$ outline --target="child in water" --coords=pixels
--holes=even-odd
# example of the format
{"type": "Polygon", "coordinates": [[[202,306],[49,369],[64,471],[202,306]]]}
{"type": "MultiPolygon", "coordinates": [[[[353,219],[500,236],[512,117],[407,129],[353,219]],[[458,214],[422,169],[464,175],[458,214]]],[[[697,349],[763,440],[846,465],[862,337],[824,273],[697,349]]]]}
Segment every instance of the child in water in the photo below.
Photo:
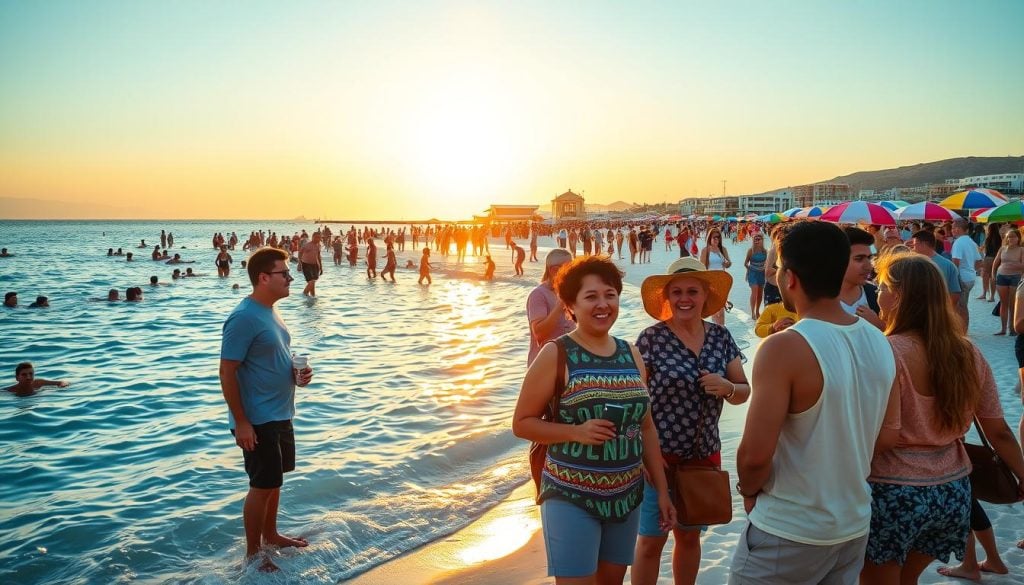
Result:
{"type": "Polygon", "coordinates": [[[430,253],[430,248],[424,248],[420,263],[420,275],[418,283],[422,285],[425,278],[428,285],[432,284],[432,281],[430,273],[431,265],[429,261],[430,253]]]}
{"type": "Polygon", "coordinates": [[[494,276],[495,264],[490,255],[486,255],[486,267],[485,272],[483,276],[484,280],[492,280],[494,276]]]}

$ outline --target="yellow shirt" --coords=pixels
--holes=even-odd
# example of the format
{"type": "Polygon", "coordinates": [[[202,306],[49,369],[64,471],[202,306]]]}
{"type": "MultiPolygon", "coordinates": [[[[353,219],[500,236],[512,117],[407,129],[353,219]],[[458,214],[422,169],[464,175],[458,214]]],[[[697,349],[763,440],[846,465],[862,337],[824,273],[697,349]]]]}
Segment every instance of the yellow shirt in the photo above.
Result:
{"type": "Polygon", "coordinates": [[[775,332],[772,325],[779,320],[788,317],[794,320],[794,322],[799,320],[796,314],[786,309],[782,302],[778,302],[765,306],[755,326],[755,334],[760,338],[764,338],[775,332]]]}

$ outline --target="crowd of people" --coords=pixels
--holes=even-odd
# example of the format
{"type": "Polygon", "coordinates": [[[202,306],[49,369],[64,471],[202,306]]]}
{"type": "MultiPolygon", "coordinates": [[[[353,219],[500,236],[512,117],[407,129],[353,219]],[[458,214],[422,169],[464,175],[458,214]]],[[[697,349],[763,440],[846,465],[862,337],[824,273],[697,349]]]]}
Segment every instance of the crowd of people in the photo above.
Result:
{"type": "MultiPolygon", "coordinates": [[[[655,322],[632,344],[609,335],[619,311],[622,274],[609,256],[573,255],[571,247],[549,252],[542,282],[529,296],[530,355],[512,425],[515,435],[547,447],[537,491],[550,573],[558,583],[621,583],[630,565],[632,584],[655,584],[668,534],[676,540],[671,563],[675,583],[694,583],[701,563],[700,534],[706,527],[681,521],[673,478],[684,468],[721,468],[718,422],[722,408],[751,401],[736,459],[739,480],[735,487],[749,518],[731,563],[730,583],[914,583],[933,560],[963,559],[963,564],[939,568],[944,575],[978,580],[981,571],[1008,572],[996,551],[991,526],[970,487],[971,464],[962,442],[974,421],[1019,482],[1024,479],[1024,455],[1004,416],[990,366],[968,337],[967,300],[979,269],[997,276],[1004,262],[1018,278],[1001,282],[1007,289],[1019,283],[1020,235],[1005,227],[1000,248],[972,238],[966,221],[944,226],[906,224],[903,231],[841,227],[819,221],[780,226],[711,226],[696,259],[688,252],[661,273],[644,279],[641,292],[644,309],[655,322]],[[731,334],[715,317],[727,304],[732,281],[722,232],[752,241],[744,262],[756,335],[764,338],[756,353],[749,383],[742,367],[743,356],[731,334]],[[975,536],[989,557],[978,563],[974,550],[975,536]]],[[[1006,290],[1004,327],[1024,333],[1024,317],[1016,320],[1013,306],[1024,311],[1024,293],[1012,300],[1006,290]]],[[[1019,483],[1017,500],[1024,499],[1024,483],[1019,483]]]]}
{"type": "MultiPolygon", "coordinates": [[[[671,565],[675,583],[694,583],[700,569],[702,524],[679,507],[687,469],[722,470],[719,420],[724,408],[751,402],[736,456],[738,481],[734,488],[748,515],[731,567],[730,583],[913,583],[933,560],[964,559],[962,565],[942,568],[943,574],[974,579],[983,571],[1007,572],[994,549],[991,526],[969,487],[970,463],[962,442],[973,420],[1018,480],[1024,479],[1024,455],[1002,412],[991,368],[968,337],[967,307],[978,270],[990,273],[977,300],[999,301],[1000,334],[1024,331],[1024,295],[1019,287],[1024,262],[1019,232],[1010,226],[990,226],[982,239],[973,239],[966,221],[944,225],[906,225],[899,229],[840,227],[819,221],[783,225],[683,223],[672,225],[506,226],[488,231],[481,227],[434,226],[332,233],[329,226],[288,237],[253,231],[243,245],[251,254],[242,264],[253,290],[224,321],[219,376],[233,434],[250,481],[243,512],[247,557],[265,571],[277,570],[265,547],[305,547],[307,540],[280,534],[276,522],[283,475],[295,468],[294,388],[311,383],[314,369],[290,353],[290,334],[273,305],[290,294],[294,263],[307,282],[302,294],[312,296],[323,269],[321,250],[329,242],[337,265],[346,244],[353,255],[364,245],[368,279],[376,279],[376,239],[386,246],[385,266],[378,276],[395,278],[396,256],[408,234],[416,251],[423,245],[418,281],[431,284],[431,251],[485,256],[487,279],[495,272],[486,238],[504,235],[515,273],[520,276],[528,252],[515,241],[527,238],[534,262],[538,235],[547,233],[560,245],[546,253],[541,281],[526,299],[530,341],[526,372],[511,423],[515,435],[546,447],[537,485],[549,570],[558,583],[621,583],[630,567],[633,584],[655,584],[669,534],[675,539],[671,565]],[[624,243],[633,262],[647,263],[657,235],[680,257],[641,284],[642,305],[653,321],[633,343],[611,336],[623,293],[622,250],[624,243]],[[756,335],[762,339],[748,380],[741,349],[724,322],[734,278],[726,238],[751,243],[742,263],[756,335]],[[983,544],[989,558],[976,560],[974,540],[983,544]]],[[[219,276],[229,275],[237,235],[212,237],[219,276]]],[[[34,379],[31,364],[18,364],[13,394],[25,395],[55,381],[34,379]]],[[[173,246],[173,236],[162,232],[159,259],[173,246]]],[[[130,287],[125,300],[142,301],[141,287],[130,287]]],[[[1024,368],[1024,334],[1015,348],[1024,368]]],[[[189,263],[176,253],[169,263],[189,263]]],[[[120,300],[117,288],[105,300],[120,300]]]]}

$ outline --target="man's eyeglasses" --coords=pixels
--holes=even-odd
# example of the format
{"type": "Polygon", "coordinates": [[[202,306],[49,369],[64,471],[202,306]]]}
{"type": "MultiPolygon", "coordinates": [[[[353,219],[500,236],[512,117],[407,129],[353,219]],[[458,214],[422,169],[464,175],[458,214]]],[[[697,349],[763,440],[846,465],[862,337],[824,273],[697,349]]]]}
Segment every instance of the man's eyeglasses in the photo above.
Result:
{"type": "Polygon", "coordinates": [[[286,280],[293,280],[290,270],[282,270],[280,271],[267,271],[264,273],[273,275],[274,274],[282,274],[286,280]]]}

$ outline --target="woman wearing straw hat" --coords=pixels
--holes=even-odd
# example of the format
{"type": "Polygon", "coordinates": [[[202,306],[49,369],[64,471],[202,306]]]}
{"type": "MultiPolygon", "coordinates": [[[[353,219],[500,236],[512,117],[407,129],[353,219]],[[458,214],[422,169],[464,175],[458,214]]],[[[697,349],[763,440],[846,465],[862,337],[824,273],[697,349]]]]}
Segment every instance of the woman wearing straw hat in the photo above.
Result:
{"type": "Polygon", "coordinates": [[[515,435],[547,446],[538,494],[550,576],[554,576],[556,584],[579,583],[622,584],[627,566],[633,563],[641,499],[644,495],[643,467],[647,469],[654,485],[653,506],[659,510],[661,529],[668,529],[675,524],[675,511],[671,503],[645,382],[646,373],[638,351],[627,342],[608,334],[618,316],[622,274],[612,261],[602,256],[581,256],[559,270],[555,279],[555,291],[578,325],[571,333],[545,345],[526,373],[511,425],[515,435]],[[554,421],[541,418],[552,405],[557,415],[554,421]]]}
{"type": "MultiPolygon", "coordinates": [[[[648,386],[652,403],[652,415],[658,431],[663,458],[670,464],[693,463],[721,466],[718,422],[724,402],[739,405],[748,399],[750,391],[742,366],[743,356],[728,330],[704,319],[722,309],[732,284],[732,277],[724,270],[709,270],[694,257],[675,260],[663,275],[649,276],[642,284],[643,305],[647,313],[659,321],[639,334],[637,345],[648,371],[648,386]]],[[[636,557],[631,577],[635,585],[652,585],[657,581],[661,555],[669,532],[656,525],[646,494],[642,507],[636,557]]],[[[672,564],[676,583],[694,583],[700,563],[700,526],[675,525],[672,530],[676,540],[672,564]]]]}

